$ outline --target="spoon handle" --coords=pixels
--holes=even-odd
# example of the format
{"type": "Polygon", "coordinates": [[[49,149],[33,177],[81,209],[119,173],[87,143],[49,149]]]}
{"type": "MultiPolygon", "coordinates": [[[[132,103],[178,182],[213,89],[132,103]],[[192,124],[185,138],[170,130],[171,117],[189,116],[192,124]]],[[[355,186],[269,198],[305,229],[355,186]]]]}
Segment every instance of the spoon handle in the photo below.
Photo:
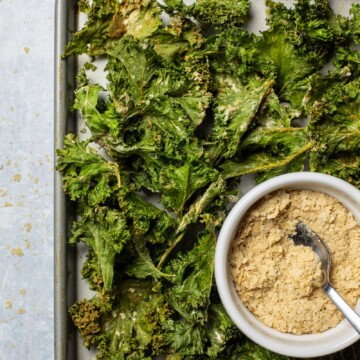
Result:
{"type": "Polygon", "coordinates": [[[360,317],[350,306],[341,296],[331,285],[332,284],[328,283],[323,286],[324,290],[330,298],[339,309],[344,315],[358,333],[360,334],[360,317]]]}

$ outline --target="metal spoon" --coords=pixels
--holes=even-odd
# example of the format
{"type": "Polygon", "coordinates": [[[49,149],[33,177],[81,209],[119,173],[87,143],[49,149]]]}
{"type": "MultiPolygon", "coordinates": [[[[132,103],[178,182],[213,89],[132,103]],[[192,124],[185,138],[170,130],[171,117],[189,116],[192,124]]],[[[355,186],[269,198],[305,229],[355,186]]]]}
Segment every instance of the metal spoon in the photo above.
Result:
{"type": "Polygon", "coordinates": [[[298,222],[296,226],[296,234],[288,236],[294,241],[295,245],[302,245],[311,247],[320,259],[321,269],[323,273],[322,288],[359,334],[360,334],[360,317],[349,305],[332,286],[330,283],[329,278],[331,259],[329,251],[327,247],[320,237],[310,229],[302,222],[298,222]]]}

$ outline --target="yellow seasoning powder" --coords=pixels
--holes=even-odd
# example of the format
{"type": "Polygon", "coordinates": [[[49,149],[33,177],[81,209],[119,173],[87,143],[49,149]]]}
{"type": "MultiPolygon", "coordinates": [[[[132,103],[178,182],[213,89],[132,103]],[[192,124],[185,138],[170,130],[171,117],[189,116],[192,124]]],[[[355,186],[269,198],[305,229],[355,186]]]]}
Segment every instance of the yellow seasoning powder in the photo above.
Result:
{"type": "Polygon", "coordinates": [[[295,227],[298,221],[302,221],[322,238],[328,247],[331,255],[330,281],[335,288],[351,306],[355,307],[360,295],[360,227],[349,210],[338,201],[330,196],[320,192],[307,190],[281,190],[264,197],[250,209],[240,225],[229,255],[231,274],[237,291],[242,301],[250,311],[266,325],[282,332],[297,334],[318,333],[336,326],[344,317],[320,287],[322,278],[319,259],[310,247],[296,245],[288,236],[295,233],[295,227]]]}

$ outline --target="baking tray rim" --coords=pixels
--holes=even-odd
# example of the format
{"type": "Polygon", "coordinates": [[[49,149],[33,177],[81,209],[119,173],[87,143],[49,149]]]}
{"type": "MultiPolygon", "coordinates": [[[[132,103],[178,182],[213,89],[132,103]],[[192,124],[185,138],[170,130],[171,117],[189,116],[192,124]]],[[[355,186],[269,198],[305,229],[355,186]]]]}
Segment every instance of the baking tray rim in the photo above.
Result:
{"type": "MultiPolygon", "coordinates": [[[[68,319],[69,275],[69,268],[68,261],[69,251],[67,243],[69,211],[69,202],[63,190],[62,183],[62,178],[59,172],[54,169],[54,180],[54,360],[70,360],[69,343],[68,319]]],[[[71,58],[62,59],[61,56],[68,41],[72,33],[76,27],[76,17],[74,11],[76,0],[55,0],[55,7],[54,76],[54,162],[55,165],[57,160],[56,149],[62,149],[64,136],[70,129],[70,108],[72,92],[74,81],[75,60],[71,58]]]]}

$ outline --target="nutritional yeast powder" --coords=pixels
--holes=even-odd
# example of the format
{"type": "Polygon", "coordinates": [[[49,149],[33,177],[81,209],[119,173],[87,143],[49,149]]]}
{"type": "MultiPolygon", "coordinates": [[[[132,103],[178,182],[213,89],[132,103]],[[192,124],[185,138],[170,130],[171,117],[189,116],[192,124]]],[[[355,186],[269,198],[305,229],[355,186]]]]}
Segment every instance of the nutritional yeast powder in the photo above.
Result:
{"type": "Polygon", "coordinates": [[[319,333],[337,325],[343,317],[341,313],[327,296],[320,286],[321,280],[320,264],[318,258],[309,247],[295,245],[288,235],[295,233],[295,227],[298,221],[302,221],[320,236],[327,245],[331,254],[330,282],[351,306],[355,307],[357,300],[360,296],[360,227],[350,212],[337,200],[320,192],[305,190],[281,190],[266,196],[250,209],[240,225],[229,256],[231,272],[236,289],[242,301],[252,313],[258,317],[263,323],[282,332],[297,334],[319,333]]]}

